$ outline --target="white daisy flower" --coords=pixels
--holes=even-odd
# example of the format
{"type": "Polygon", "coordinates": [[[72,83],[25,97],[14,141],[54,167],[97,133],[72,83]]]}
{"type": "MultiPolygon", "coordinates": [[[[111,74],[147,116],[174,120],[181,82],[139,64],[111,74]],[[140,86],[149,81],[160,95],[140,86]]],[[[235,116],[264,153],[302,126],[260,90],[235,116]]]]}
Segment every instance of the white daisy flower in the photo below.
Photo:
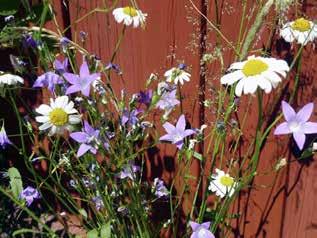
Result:
{"type": "Polygon", "coordinates": [[[221,79],[221,84],[232,85],[237,82],[238,82],[235,89],[235,94],[240,97],[243,91],[245,95],[246,94],[254,94],[259,86],[266,93],[270,93],[273,88],[277,87],[278,83],[282,81],[281,76],[286,77],[287,73],[290,69],[286,61],[273,58],[269,58],[250,56],[246,61],[233,63],[228,70],[235,70],[225,75],[221,79]]]}
{"type": "Polygon", "coordinates": [[[23,78],[20,77],[20,76],[9,74],[5,74],[4,72],[0,71],[0,87],[4,86],[5,85],[15,85],[19,83],[23,84],[24,82],[23,78]]]}
{"type": "Polygon", "coordinates": [[[113,11],[113,15],[116,21],[119,23],[123,22],[123,24],[128,26],[132,24],[134,28],[138,27],[140,25],[144,24],[146,19],[147,14],[143,13],[141,12],[143,11],[134,8],[134,7],[127,6],[123,8],[117,8],[113,11]]]}
{"type": "Polygon", "coordinates": [[[222,198],[228,195],[229,197],[233,195],[234,192],[237,185],[237,182],[234,181],[234,177],[233,179],[228,173],[227,175],[224,171],[217,169],[215,169],[216,173],[211,176],[211,180],[208,189],[209,190],[216,193],[216,195],[222,198]]]}
{"type": "Polygon", "coordinates": [[[49,134],[47,135],[51,136],[55,134],[62,134],[66,130],[72,131],[72,125],[77,124],[81,122],[81,118],[77,111],[74,107],[74,103],[69,100],[68,96],[61,96],[54,99],[50,99],[50,105],[43,104],[38,107],[35,111],[42,115],[35,118],[38,123],[43,123],[39,128],[39,130],[46,130],[50,128],[49,134]]]}
{"type": "Polygon", "coordinates": [[[165,72],[164,76],[168,79],[165,80],[168,82],[175,82],[173,83],[177,85],[179,81],[182,86],[186,80],[188,83],[190,80],[191,75],[184,70],[185,67],[184,64],[180,64],[178,68],[174,67],[169,70],[165,72]]]}
{"type": "Polygon", "coordinates": [[[286,23],[280,31],[280,34],[283,39],[288,42],[294,42],[295,40],[300,44],[305,45],[309,42],[313,42],[317,37],[317,25],[311,21],[308,20],[304,18],[299,18],[294,21],[286,23]]]}

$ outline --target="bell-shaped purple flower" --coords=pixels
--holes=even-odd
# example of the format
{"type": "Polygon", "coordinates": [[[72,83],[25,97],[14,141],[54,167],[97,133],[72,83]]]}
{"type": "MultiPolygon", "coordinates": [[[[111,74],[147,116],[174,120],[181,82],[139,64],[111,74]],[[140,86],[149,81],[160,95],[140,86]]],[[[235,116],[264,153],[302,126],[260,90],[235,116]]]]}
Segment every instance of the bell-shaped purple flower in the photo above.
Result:
{"type": "Polygon", "coordinates": [[[68,58],[66,58],[62,61],[61,61],[57,59],[54,61],[54,65],[55,69],[59,74],[63,74],[67,72],[68,72],[68,58]]]}
{"type": "Polygon", "coordinates": [[[63,75],[67,81],[71,84],[71,86],[67,88],[66,93],[67,95],[70,94],[80,91],[83,95],[88,97],[90,93],[91,84],[100,77],[100,73],[96,73],[90,74],[87,62],[85,61],[84,61],[80,68],[80,74],[78,75],[70,73],[64,73],[63,75]]]}
{"type": "Polygon", "coordinates": [[[180,102],[176,97],[176,88],[175,90],[169,91],[164,92],[161,97],[159,101],[157,102],[156,107],[166,111],[171,111],[174,107],[180,103],[180,102]]]}
{"type": "Polygon", "coordinates": [[[3,124],[2,127],[0,131],[0,147],[1,145],[2,149],[5,149],[7,145],[12,144],[12,143],[9,139],[7,135],[3,124]]]}
{"type": "Polygon", "coordinates": [[[206,222],[201,224],[191,221],[189,223],[193,231],[193,232],[190,238],[215,238],[214,234],[211,234],[213,233],[209,231],[210,223],[211,222],[206,222]]]}
{"type": "Polygon", "coordinates": [[[121,122],[121,126],[122,124],[123,126],[127,124],[133,126],[134,126],[138,123],[139,119],[138,119],[137,115],[143,111],[140,109],[135,109],[131,111],[131,112],[126,109],[125,109],[122,114],[121,122]]]}
{"type": "Polygon", "coordinates": [[[140,171],[140,167],[135,165],[133,162],[130,162],[128,165],[124,166],[122,171],[116,176],[121,179],[130,178],[132,180],[136,179],[135,178],[135,173],[139,171],[140,171]]]}
{"type": "Polygon", "coordinates": [[[309,103],[304,106],[296,113],[292,107],[286,102],[282,100],[282,109],[284,117],[286,121],[278,125],[274,132],[274,135],[292,134],[295,141],[301,151],[304,146],[306,138],[305,134],[312,134],[317,133],[317,123],[308,121],[313,111],[313,107],[314,107],[313,103],[309,103]]]}
{"type": "Polygon", "coordinates": [[[95,129],[91,127],[87,121],[84,121],[84,127],[82,132],[74,132],[70,134],[70,137],[76,141],[81,144],[77,152],[77,157],[80,157],[89,151],[93,154],[96,154],[97,152],[98,145],[100,144],[99,135],[100,130],[95,130],[95,129]]]}
{"type": "Polygon", "coordinates": [[[144,105],[149,106],[151,104],[153,92],[151,89],[146,91],[140,91],[142,92],[138,93],[138,102],[141,103],[146,104],[144,105]]]}
{"type": "Polygon", "coordinates": [[[168,134],[165,135],[161,137],[160,138],[161,141],[170,141],[171,143],[176,145],[178,149],[182,149],[184,141],[184,137],[185,138],[195,133],[195,131],[191,129],[185,129],[186,125],[185,116],[183,115],[182,114],[179,118],[177,123],[176,126],[175,126],[168,122],[164,123],[163,126],[166,131],[168,134]]]}
{"type": "Polygon", "coordinates": [[[154,180],[153,187],[155,190],[155,195],[159,198],[167,196],[169,193],[167,189],[164,184],[164,181],[159,179],[160,178],[155,178],[154,180]]]}
{"type": "Polygon", "coordinates": [[[20,199],[24,199],[26,202],[28,207],[29,206],[33,203],[33,201],[40,198],[41,197],[40,194],[37,189],[34,188],[30,186],[26,187],[19,195],[20,199]]]}
{"type": "Polygon", "coordinates": [[[50,90],[49,91],[53,93],[55,89],[55,85],[63,84],[63,80],[60,75],[57,74],[53,72],[49,71],[39,76],[36,80],[33,85],[33,87],[38,87],[42,88],[46,87],[50,90]]]}

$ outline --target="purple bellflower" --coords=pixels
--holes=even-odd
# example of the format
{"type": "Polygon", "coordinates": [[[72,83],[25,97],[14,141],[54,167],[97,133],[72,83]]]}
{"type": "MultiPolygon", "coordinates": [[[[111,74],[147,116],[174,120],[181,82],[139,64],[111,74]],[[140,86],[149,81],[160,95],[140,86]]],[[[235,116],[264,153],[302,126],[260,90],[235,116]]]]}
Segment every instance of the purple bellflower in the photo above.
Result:
{"type": "Polygon", "coordinates": [[[140,167],[135,165],[133,162],[130,162],[128,165],[124,166],[122,171],[116,176],[121,179],[130,178],[132,180],[136,179],[135,178],[135,173],[139,171],[140,171],[140,167]]]}
{"type": "Polygon", "coordinates": [[[210,223],[211,222],[206,222],[201,224],[191,221],[189,223],[193,231],[193,232],[190,238],[215,238],[215,236],[209,231],[210,223]]]}
{"type": "Polygon", "coordinates": [[[135,109],[131,111],[131,112],[126,109],[123,112],[121,120],[121,125],[123,125],[123,126],[127,124],[133,126],[134,126],[138,123],[139,119],[138,119],[137,115],[143,111],[139,109],[135,109]]]}
{"type": "Polygon", "coordinates": [[[312,134],[317,133],[317,123],[311,122],[308,121],[313,111],[313,107],[314,107],[313,103],[309,103],[304,106],[296,113],[292,107],[286,102],[282,100],[282,110],[286,121],[278,125],[274,132],[274,135],[292,134],[295,141],[300,150],[302,150],[304,146],[306,138],[305,134],[312,134]]]}
{"type": "Polygon", "coordinates": [[[167,134],[161,137],[160,138],[161,141],[169,141],[176,145],[178,149],[182,149],[184,142],[184,138],[185,138],[193,134],[195,134],[195,131],[191,129],[185,129],[186,125],[185,116],[183,115],[182,114],[179,118],[177,123],[176,126],[175,126],[168,122],[164,123],[163,126],[167,133],[167,134]]]}
{"type": "Polygon", "coordinates": [[[30,47],[31,48],[37,48],[38,44],[39,43],[35,40],[34,39],[32,35],[31,34],[27,34],[23,36],[25,37],[24,38],[22,42],[24,47],[26,48],[30,47]]]}
{"type": "Polygon", "coordinates": [[[53,93],[55,89],[55,85],[62,84],[63,84],[63,80],[60,75],[57,74],[53,72],[49,71],[39,76],[36,80],[33,85],[33,87],[38,87],[42,88],[47,87],[51,93],[53,93]]]}
{"type": "Polygon", "coordinates": [[[96,210],[98,210],[98,211],[103,208],[104,208],[104,204],[102,199],[101,196],[95,196],[97,197],[93,197],[92,200],[95,205],[96,210]]]}
{"type": "Polygon", "coordinates": [[[54,66],[57,72],[62,75],[63,74],[67,72],[68,72],[68,58],[65,58],[64,61],[61,61],[57,59],[54,62],[54,66]]]}
{"type": "Polygon", "coordinates": [[[167,196],[169,193],[167,189],[164,184],[164,181],[160,180],[159,178],[155,178],[154,180],[153,187],[155,190],[155,195],[159,198],[167,196]]]}
{"type": "Polygon", "coordinates": [[[100,143],[99,138],[99,130],[95,130],[95,129],[91,127],[87,121],[84,121],[84,127],[82,132],[74,132],[70,134],[70,137],[74,140],[81,144],[79,148],[77,153],[77,157],[80,157],[89,151],[93,154],[97,154],[97,149],[96,149],[100,143]]]}
{"type": "Polygon", "coordinates": [[[73,84],[71,86],[67,88],[66,93],[67,95],[73,93],[81,91],[83,95],[88,97],[90,93],[90,89],[92,82],[100,77],[100,73],[96,73],[90,74],[87,62],[85,61],[84,61],[80,68],[80,74],[78,75],[70,73],[64,73],[63,75],[67,81],[71,84],[73,84]]]}
{"type": "Polygon", "coordinates": [[[174,91],[168,92],[168,91],[163,93],[159,101],[157,102],[156,107],[166,111],[171,111],[174,107],[180,103],[180,101],[176,99],[176,90],[172,90],[174,91]]]}
{"type": "Polygon", "coordinates": [[[20,198],[25,200],[27,204],[27,206],[30,206],[33,202],[35,200],[40,198],[41,197],[40,194],[37,189],[34,188],[30,186],[27,187],[21,192],[19,196],[20,198]]]}
{"type": "Polygon", "coordinates": [[[149,106],[151,104],[153,92],[151,89],[146,91],[140,91],[142,92],[138,93],[138,102],[141,103],[146,104],[144,105],[149,106]]]}
{"type": "Polygon", "coordinates": [[[12,144],[12,143],[9,139],[7,135],[3,124],[2,127],[0,131],[0,147],[1,145],[2,149],[5,149],[7,145],[12,144]]]}

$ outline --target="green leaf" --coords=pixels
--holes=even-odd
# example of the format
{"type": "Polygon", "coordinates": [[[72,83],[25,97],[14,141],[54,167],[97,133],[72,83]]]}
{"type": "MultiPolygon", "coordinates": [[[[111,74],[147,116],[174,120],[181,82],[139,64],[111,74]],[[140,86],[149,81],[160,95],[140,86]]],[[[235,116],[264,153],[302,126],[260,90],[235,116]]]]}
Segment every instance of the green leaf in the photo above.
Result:
{"type": "Polygon", "coordinates": [[[103,238],[110,238],[111,236],[111,223],[110,221],[107,223],[102,225],[100,233],[100,237],[103,238]]]}
{"type": "Polygon", "coordinates": [[[201,161],[203,161],[203,156],[199,153],[194,151],[194,152],[193,156],[197,159],[201,161]]]}
{"type": "Polygon", "coordinates": [[[79,212],[86,220],[88,216],[86,211],[84,210],[86,209],[79,209],[79,212]]]}
{"type": "Polygon", "coordinates": [[[12,192],[14,197],[18,199],[19,198],[19,194],[22,192],[23,188],[23,186],[21,176],[19,172],[16,168],[13,167],[8,170],[8,173],[10,181],[10,188],[12,192]]]}
{"type": "Polygon", "coordinates": [[[98,229],[92,229],[94,230],[90,230],[87,234],[87,238],[99,238],[99,234],[97,230],[98,229]]]}
{"type": "Polygon", "coordinates": [[[5,16],[11,15],[15,14],[18,10],[20,4],[20,0],[1,0],[0,9],[0,15],[5,16]]]}

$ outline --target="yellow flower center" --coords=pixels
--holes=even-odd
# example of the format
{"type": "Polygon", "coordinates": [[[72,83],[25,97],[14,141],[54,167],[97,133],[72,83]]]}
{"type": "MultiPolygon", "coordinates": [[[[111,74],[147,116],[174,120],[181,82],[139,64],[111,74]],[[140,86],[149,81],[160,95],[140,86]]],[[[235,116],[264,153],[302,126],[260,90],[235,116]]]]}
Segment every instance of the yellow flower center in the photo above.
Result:
{"type": "Polygon", "coordinates": [[[123,11],[126,15],[130,15],[128,16],[133,17],[137,16],[137,12],[135,8],[127,6],[128,7],[125,7],[124,6],[123,11]]]}
{"type": "Polygon", "coordinates": [[[307,20],[303,18],[298,18],[300,19],[295,20],[293,24],[291,26],[292,29],[295,30],[302,32],[305,32],[310,30],[311,28],[310,22],[307,20]]]}
{"type": "Polygon", "coordinates": [[[232,178],[229,176],[225,176],[227,175],[223,176],[220,178],[220,183],[225,186],[227,187],[231,187],[232,186],[234,182],[233,178],[232,178]]]}
{"type": "Polygon", "coordinates": [[[248,61],[247,61],[242,70],[245,76],[253,76],[261,74],[261,73],[266,71],[269,68],[267,64],[264,62],[258,59],[252,59],[248,61]]]}
{"type": "Polygon", "coordinates": [[[56,108],[49,113],[49,118],[51,123],[56,126],[61,126],[65,125],[68,121],[68,114],[61,108],[56,108]]]}

